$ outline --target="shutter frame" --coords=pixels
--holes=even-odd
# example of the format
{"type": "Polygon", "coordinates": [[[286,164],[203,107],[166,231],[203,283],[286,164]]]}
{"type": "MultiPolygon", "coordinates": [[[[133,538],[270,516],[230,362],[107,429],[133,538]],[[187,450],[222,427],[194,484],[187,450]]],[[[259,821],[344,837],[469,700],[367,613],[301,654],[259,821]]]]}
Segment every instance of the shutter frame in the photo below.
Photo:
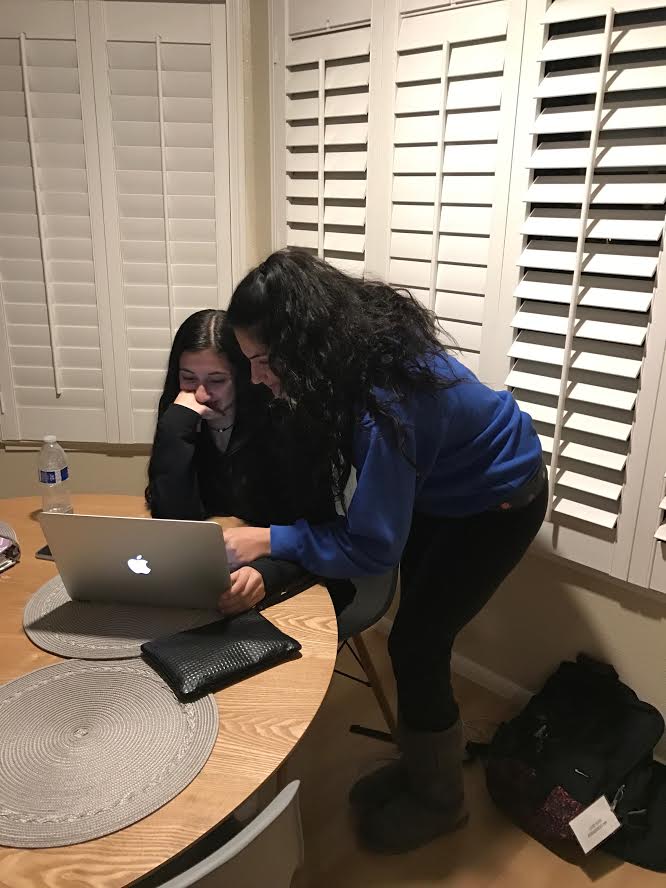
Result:
{"type": "MultiPolygon", "coordinates": [[[[555,514],[556,526],[545,524],[539,538],[547,550],[627,580],[649,437],[649,426],[656,399],[660,342],[664,338],[661,301],[662,283],[658,291],[650,292],[650,277],[622,278],[622,288],[613,289],[612,276],[603,281],[603,258],[600,271],[584,276],[585,290],[580,303],[589,323],[606,314],[617,336],[615,343],[577,339],[574,381],[617,387],[620,392],[635,391],[630,380],[640,381],[640,396],[633,411],[604,412],[606,417],[630,425],[632,453],[622,452],[619,441],[599,452],[608,454],[607,464],[594,456],[601,437],[587,437],[578,431],[565,436],[563,470],[614,483],[623,482],[621,509],[614,529],[555,514]],[[587,343],[594,344],[594,351],[586,353],[587,343]],[[622,312],[630,326],[623,329],[622,312]],[[643,317],[643,332],[635,325],[643,317]]],[[[570,210],[579,211],[583,177],[576,171],[555,174],[532,164],[538,137],[529,122],[539,120],[538,101],[548,94],[534,83],[545,84],[551,76],[538,59],[547,3],[535,0],[528,5],[522,79],[517,114],[519,125],[512,174],[512,195],[509,208],[498,327],[512,324],[524,287],[533,307],[563,299],[557,285],[571,279],[571,271],[545,271],[511,266],[525,252],[529,239],[545,234],[542,228],[530,231],[530,204],[536,204],[540,210],[554,204],[566,204],[560,212],[563,218],[570,210]],[[552,189],[561,177],[565,187],[557,200],[552,189]]],[[[610,187],[619,207],[632,207],[629,189],[634,181],[648,199],[640,202],[662,209],[665,192],[661,183],[661,173],[630,166],[622,173],[601,164],[595,173],[590,215],[601,218],[610,187]]],[[[507,346],[510,365],[519,370],[551,367],[547,375],[560,368],[562,341],[548,333],[522,329],[507,346]]],[[[596,508],[602,501],[574,489],[572,498],[586,508],[596,508]]],[[[551,453],[553,426],[537,424],[547,454],[551,453]]],[[[642,272],[648,275],[662,261],[661,240],[642,272]]],[[[493,362],[506,379],[507,363],[499,354],[497,344],[493,362]]],[[[608,90],[606,100],[617,106],[617,93],[608,90]]],[[[571,489],[561,486],[561,498],[570,500],[571,489]]],[[[577,90],[570,92],[572,105],[580,104],[577,90]]],[[[530,394],[519,389],[519,398],[530,400],[530,394]]],[[[569,69],[557,74],[566,83],[569,69]]],[[[546,396],[540,395],[540,405],[548,403],[546,396]]],[[[649,208],[644,219],[655,218],[649,208]]],[[[549,9],[554,10],[563,0],[557,0],[549,9]]],[[[604,243],[590,239],[585,245],[604,243]]],[[[559,303],[568,308],[568,297],[559,303]]],[[[563,231],[549,232],[561,238],[563,231]]],[[[655,235],[643,228],[641,234],[655,235]]],[[[611,56],[611,70],[617,65],[611,56]]],[[[651,537],[655,527],[653,511],[651,537]]]]}

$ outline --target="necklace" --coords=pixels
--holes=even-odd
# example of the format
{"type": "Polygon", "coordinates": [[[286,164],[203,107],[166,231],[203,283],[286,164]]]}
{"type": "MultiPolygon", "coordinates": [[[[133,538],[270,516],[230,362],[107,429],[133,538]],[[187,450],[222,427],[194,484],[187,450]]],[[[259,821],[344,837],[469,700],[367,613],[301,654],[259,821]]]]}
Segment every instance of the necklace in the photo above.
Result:
{"type": "Polygon", "coordinates": [[[222,428],[210,427],[212,431],[216,432],[217,433],[222,433],[226,432],[233,427],[233,421],[231,424],[227,426],[222,428]]]}

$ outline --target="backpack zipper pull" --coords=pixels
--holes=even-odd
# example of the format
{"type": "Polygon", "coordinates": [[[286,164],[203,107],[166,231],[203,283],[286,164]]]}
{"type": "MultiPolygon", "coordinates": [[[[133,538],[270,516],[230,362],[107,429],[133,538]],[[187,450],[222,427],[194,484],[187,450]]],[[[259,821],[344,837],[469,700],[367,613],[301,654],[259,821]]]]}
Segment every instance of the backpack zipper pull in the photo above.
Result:
{"type": "Polygon", "coordinates": [[[623,784],[618,789],[610,806],[611,810],[614,812],[618,804],[622,799],[624,795],[625,785],[623,784]]]}

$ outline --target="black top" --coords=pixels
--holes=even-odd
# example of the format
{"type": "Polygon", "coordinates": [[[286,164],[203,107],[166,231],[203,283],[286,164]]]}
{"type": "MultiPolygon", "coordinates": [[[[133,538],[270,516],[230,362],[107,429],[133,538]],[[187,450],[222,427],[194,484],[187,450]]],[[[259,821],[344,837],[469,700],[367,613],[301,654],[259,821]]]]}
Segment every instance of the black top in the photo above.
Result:
{"type": "MultiPolygon", "coordinates": [[[[314,521],[329,520],[335,513],[331,494],[317,495],[308,480],[298,476],[298,461],[293,458],[293,449],[280,438],[279,423],[272,422],[270,407],[255,402],[252,410],[237,415],[226,452],[219,451],[208,425],[196,412],[185,406],[171,404],[158,420],[151,461],[147,499],[153,518],[204,520],[213,516],[235,516],[254,526],[268,526],[272,524],[290,524],[301,518],[314,521]]],[[[256,560],[250,565],[262,574],[267,598],[307,578],[306,570],[294,562],[265,557],[256,560]]]]}

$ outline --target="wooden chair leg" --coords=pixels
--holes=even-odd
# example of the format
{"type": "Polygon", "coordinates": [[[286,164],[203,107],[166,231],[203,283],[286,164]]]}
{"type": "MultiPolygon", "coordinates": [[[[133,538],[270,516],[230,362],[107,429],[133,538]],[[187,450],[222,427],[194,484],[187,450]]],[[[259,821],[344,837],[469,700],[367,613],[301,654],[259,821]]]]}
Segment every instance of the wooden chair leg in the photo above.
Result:
{"type": "Polygon", "coordinates": [[[374,665],[366,645],[361,635],[354,636],[351,640],[353,643],[361,663],[383,715],[391,735],[395,738],[396,734],[396,721],[374,665]]]}

